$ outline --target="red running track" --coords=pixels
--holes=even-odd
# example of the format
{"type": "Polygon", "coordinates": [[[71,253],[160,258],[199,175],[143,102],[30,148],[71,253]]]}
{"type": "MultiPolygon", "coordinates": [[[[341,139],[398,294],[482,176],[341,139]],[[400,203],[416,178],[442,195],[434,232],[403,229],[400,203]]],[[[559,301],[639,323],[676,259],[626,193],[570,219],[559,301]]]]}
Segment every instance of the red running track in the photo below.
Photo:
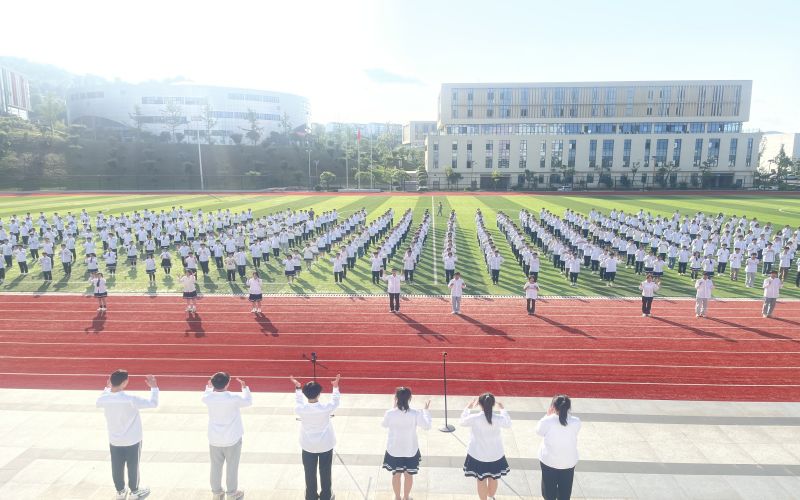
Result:
{"type": "MultiPolygon", "coordinates": [[[[759,301],[711,302],[709,319],[694,319],[692,301],[656,300],[653,318],[641,318],[637,300],[539,300],[536,317],[527,316],[523,299],[464,299],[462,316],[451,316],[445,299],[403,299],[401,315],[389,314],[385,297],[333,298],[266,298],[263,317],[251,315],[249,302],[239,297],[207,297],[200,300],[198,315],[188,316],[179,297],[111,296],[107,314],[97,315],[95,301],[85,296],[0,296],[0,388],[92,389],[102,387],[109,372],[122,367],[135,374],[155,373],[165,390],[200,390],[211,373],[223,369],[243,378],[257,391],[292,390],[287,376],[311,377],[310,352],[318,353],[318,376],[325,379],[341,372],[343,392],[384,393],[401,384],[410,385],[418,393],[441,394],[442,352],[448,352],[448,389],[451,394],[474,394],[486,390],[509,396],[548,396],[561,391],[576,397],[703,400],[800,401],[800,302],[779,303],[774,320],[761,318],[759,301]]],[[[133,389],[145,388],[140,376],[131,380],[133,389]]]]}

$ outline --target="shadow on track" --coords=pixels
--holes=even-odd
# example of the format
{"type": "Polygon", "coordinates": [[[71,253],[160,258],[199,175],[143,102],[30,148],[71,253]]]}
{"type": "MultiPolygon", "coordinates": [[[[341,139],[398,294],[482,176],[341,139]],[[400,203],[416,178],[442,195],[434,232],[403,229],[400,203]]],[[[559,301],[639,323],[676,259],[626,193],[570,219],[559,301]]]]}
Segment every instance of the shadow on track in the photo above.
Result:
{"type": "Polygon", "coordinates": [[[651,319],[667,324],[676,328],[688,330],[699,336],[710,338],[715,338],[723,340],[727,342],[736,343],[737,340],[718,334],[695,327],[673,321],[657,316],[652,316],[651,319]]]}
{"type": "Polygon", "coordinates": [[[441,342],[450,342],[450,340],[444,335],[431,329],[418,321],[402,313],[397,313],[396,316],[402,321],[417,331],[418,336],[427,342],[430,342],[427,337],[432,337],[441,342]]]}

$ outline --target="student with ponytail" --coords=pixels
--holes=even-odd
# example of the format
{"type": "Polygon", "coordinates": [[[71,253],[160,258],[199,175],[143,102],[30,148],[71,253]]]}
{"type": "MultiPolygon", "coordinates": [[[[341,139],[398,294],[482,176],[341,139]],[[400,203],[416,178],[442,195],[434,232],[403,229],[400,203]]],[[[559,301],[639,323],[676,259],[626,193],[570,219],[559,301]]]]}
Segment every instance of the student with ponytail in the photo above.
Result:
{"type": "Polygon", "coordinates": [[[410,389],[406,387],[398,387],[395,393],[394,408],[387,411],[381,425],[389,430],[387,446],[382,467],[392,473],[392,484],[396,500],[408,500],[413,483],[413,475],[418,473],[421,457],[416,428],[431,429],[431,417],[428,411],[431,401],[426,401],[424,408],[420,410],[412,409],[409,404],[412,394],[410,389]],[[403,494],[401,498],[401,478],[404,478],[403,494]]]}
{"type": "Polygon", "coordinates": [[[511,419],[501,403],[496,403],[501,412],[494,413],[495,398],[492,394],[487,392],[474,400],[463,410],[459,425],[471,428],[471,436],[463,469],[465,476],[477,478],[477,489],[480,500],[494,499],[498,487],[497,480],[509,473],[510,469],[505,456],[502,442],[501,429],[511,427],[511,419]],[[472,408],[480,406],[482,413],[471,413],[472,408]]]}
{"type": "Polygon", "coordinates": [[[541,484],[542,494],[545,500],[569,500],[571,495],[575,467],[578,461],[577,436],[581,426],[581,421],[570,414],[571,406],[571,399],[565,395],[557,395],[553,399],[546,415],[540,419],[536,431],[543,439],[539,451],[539,458],[542,474],[541,484]]]}

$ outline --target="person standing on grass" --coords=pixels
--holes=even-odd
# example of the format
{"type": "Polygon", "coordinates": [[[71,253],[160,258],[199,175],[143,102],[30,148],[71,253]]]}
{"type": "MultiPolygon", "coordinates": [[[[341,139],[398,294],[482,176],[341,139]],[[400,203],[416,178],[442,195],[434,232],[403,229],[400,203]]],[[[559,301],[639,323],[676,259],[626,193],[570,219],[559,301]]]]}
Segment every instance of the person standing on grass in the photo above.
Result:
{"type": "Polygon", "coordinates": [[[450,282],[453,278],[455,271],[455,266],[458,259],[455,255],[453,255],[452,251],[448,251],[447,255],[443,256],[443,260],[445,275],[445,281],[450,282]]]}
{"type": "Polygon", "coordinates": [[[790,247],[786,246],[783,250],[778,257],[779,265],[779,277],[782,282],[786,281],[788,277],[789,272],[793,255],[791,251],[790,247]]]}
{"type": "Polygon", "coordinates": [[[239,277],[242,281],[246,281],[246,272],[247,258],[243,248],[238,248],[233,256],[235,263],[236,269],[238,273],[239,277]]]}
{"type": "Polygon", "coordinates": [[[541,484],[542,495],[545,500],[570,500],[574,476],[574,471],[579,459],[577,445],[577,437],[581,427],[581,420],[570,414],[571,404],[570,398],[565,395],[557,395],[553,399],[546,415],[539,420],[536,430],[537,434],[543,438],[539,450],[538,457],[542,473],[541,484]]]}
{"type": "Polygon", "coordinates": [[[96,407],[104,410],[108,430],[113,481],[117,492],[116,500],[137,500],[145,498],[150,494],[150,490],[139,485],[139,465],[142,443],[142,425],[139,410],[158,407],[159,391],[155,377],[151,374],[145,377],[146,384],[150,387],[150,398],[146,399],[128,394],[124,392],[129,380],[128,372],[120,369],[115,371],[110,375],[105,389],[96,402],[96,407]],[[127,466],[129,495],[125,483],[125,470],[127,466]]]}
{"type": "Polygon", "coordinates": [[[608,258],[605,263],[605,277],[607,281],[607,286],[613,287],[615,282],[615,278],[619,261],[616,254],[612,253],[608,258]]]}
{"type": "Polygon", "coordinates": [[[233,500],[240,500],[244,498],[244,492],[238,489],[238,472],[244,432],[240,408],[252,406],[252,397],[249,389],[242,379],[236,378],[241,387],[241,394],[235,394],[228,391],[231,379],[227,372],[217,372],[209,379],[201,401],[207,406],[209,419],[208,432],[210,459],[210,481],[214,500],[233,500]],[[222,465],[226,465],[226,491],[222,487],[222,465]]]}
{"type": "Polygon", "coordinates": [[[0,259],[0,284],[3,284],[5,277],[6,272],[5,269],[6,264],[5,263],[5,259],[1,258],[0,259]]]}
{"type": "Polygon", "coordinates": [[[497,402],[500,413],[494,413],[495,397],[488,392],[475,399],[462,411],[459,425],[470,428],[471,435],[463,468],[465,477],[473,477],[477,479],[477,490],[480,500],[494,499],[498,487],[497,480],[509,473],[510,469],[504,453],[503,444],[501,433],[502,428],[511,428],[511,420],[503,405],[497,402]],[[477,413],[470,413],[478,405],[483,412],[477,413]]]}
{"type": "Polygon", "coordinates": [[[526,300],[526,307],[528,315],[535,315],[536,302],[540,288],[537,281],[537,277],[531,273],[528,280],[523,287],[525,292],[526,300]]]}
{"type": "Polygon", "coordinates": [[[235,281],[236,273],[236,263],[232,253],[228,253],[224,260],[224,266],[226,273],[227,280],[230,284],[235,281]]]}
{"type": "Polygon", "coordinates": [[[441,201],[438,203],[437,210],[437,216],[443,216],[443,205],[441,201]]]}
{"type": "Polygon", "coordinates": [[[421,456],[419,448],[417,433],[417,427],[427,430],[431,428],[432,423],[429,409],[431,401],[427,400],[422,410],[411,409],[409,404],[412,396],[411,390],[406,387],[398,387],[395,392],[394,408],[386,412],[381,426],[388,429],[388,440],[382,467],[392,473],[392,485],[396,500],[410,500],[410,494],[413,484],[413,476],[418,473],[421,456]],[[403,481],[403,493],[401,497],[401,477],[403,481]]]}
{"type": "Polygon", "coordinates": [[[21,275],[25,275],[28,274],[28,270],[27,255],[26,251],[24,247],[18,245],[15,249],[14,253],[21,275]]]}
{"type": "Polygon", "coordinates": [[[577,286],[579,274],[581,270],[581,266],[582,262],[575,256],[569,259],[568,268],[569,273],[570,283],[573,287],[577,286]]]}
{"type": "Polygon", "coordinates": [[[459,272],[455,272],[453,277],[448,284],[450,290],[452,311],[451,314],[460,314],[461,310],[460,311],[461,299],[463,294],[463,290],[466,286],[459,272]]]}
{"type": "Polygon", "coordinates": [[[71,277],[72,265],[74,258],[72,252],[67,248],[65,244],[61,244],[60,258],[65,276],[67,278],[71,277]]]}
{"type": "Polygon", "coordinates": [[[147,274],[149,279],[149,284],[154,287],[156,283],[155,275],[156,271],[156,262],[152,254],[148,254],[144,262],[146,274],[147,274]]]}
{"type": "Polygon", "coordinates": [[[489,266],[491,274],[492,283],[495,285],[499,285],[499,281],[501,265],[504,260],[497,249],[494,253],[489,256],[488,261],[489,266]]]}
{"type": "Polygon", "coordinates": [[[753,252],[750,257],[745,264],[745,271],[746,275],[745,286],[749,288],[753,287],[756,274],[758,270],[759,261],[757,253],[753,252]]]}
{"type": "Polygon", "coordinates": [[[248,299],[253,306],[250,311],[257,314],[261,312],[261,303],[263,298],[262,285],[262,281],[259,275],[258,271],[254,271],[246,283],[249,289],[249,294],[248,299]]]}
{"type": "Polygon", "coordinates": [[[183,290],[183,297],[186,301],[187,304],[186,311],[190,313],[196,313],[196,301],[197,297],[196,280],[196,276],[188,269],[184,271],[184,275],[178,280],[181,282],[183,290]]]}
{"type": "Polygon", "coordinates": [[[704,317],[703,318],[707,317],[708,302],[712,296],[712,292],[714,288],[713,282],[709,273],[705,273],[701,279],[697,280],[695,284],[696,292],[696,318],[704,317]]]}
{"type": "Polygon", "coordinates": [[[383,265],[383,259],[378,251],[375,251],[370,259],[371,266],[372,280],[372,284],[379,284],[382,273],[383,265]]]}
{"type": "Polygon", "coordinates": [[[342,283],[343,281],[345,261],[340,252],[337,252],[331,261],[333,267],[334,283],[342,283]]]}
{"type": "Polygon", "coordinates": [[[331,475],[333,452],[336,442],[335,432],[331,422],[331,414],[339,407],[340,401],[339,383],[341,376],[337,375],[332,382],[332,395],[330,403],[320,403],[319,398],[323,387],[315,380],[302,385],[291,375],[289,380],[295,385],[295,412],[300,419],[300,443],[302,450],[302,459],[305,475],[305,500],[333,500],[334,496],[331,491],[331,475]],[[317,472],[318,468],[321,491],[317,492],[317,472]]]}
{"type": "Polygon", "coordinates": [[[117,264],[117,254],[115,248],[109,248],[103,256],[105,263],[107,271],[112,279],[115,277],[116,268],[117,264]]]}
{"type": "Polygon", "coordinates": [[[783,285],[783,281],[778,276],[778,271],[773,268],[770,272],[770,276],[765,279],[762,286],[764,293],[764,302],[762,310],[762,316],[766,318],[772,317],[780,291],[783,285]]]}
{"type": "Polygon", "coordinates": [[[733,281],[738,281],[738,275],[741,268],[742,262],[742,254],[740,248],[735,248],[733,253],[729,256],[730,272],[730,279],[733,281]]]}
{"type": "Polygon", "coordinates": [[[702,268],[702,260],[700,256],[699,252],[695,252],[690,259],[689,263],[690,267],[691,274],[690,275],[692,280],[697,280],[702,268]]]}
{"type": "Polygon", "coordinates": [[[403,276],[398,275],[398,268],[393,268],[390,275],[382,277],[382,280],[387,281],[387,290],[389,297],[390,312],[395,313],[400,311],[400,304],[401,282],[406,281],[403,276]]]}
{"type": "Polygon", "coordinates": [[[39,263],[41,267],[44,281],[47,282],[52,281],[52,260],[48,253],[43,253],[39,263]]]}
{"type": "Polygon", "coordinates": [[[406,252],[403,257],[403,264],[404,280],[410,283],[413,283],[413,276],[416,264],[416,259],[410,247],[406,252]]]}
{"type": "Polygon", "coordinates": [[[171,271],[171,255],[168,249],[163,249],[160,255],[161,262],[161,266],[166,275],[169,276],[171,271]]]}
{"type": "Polygon", "coordinates": [[[660,284],[654,280],[653,274],[648,274],[645,281],[639,284],[639,289],[641,290],[642,306],[642,317],[649,317],[651,314],[651,308],[655,292],[659,290],[660,284]]]}
{"type": "Polygon", "coordinates": [[[107,306],[106,302],[107,298],[107,288],[106,281],[102,273],[97,272],[93,272],[89,282],[93,289],[93,295],[98,301],[98,307],[97,311],[103,312],[107,310],[107,306]]]}

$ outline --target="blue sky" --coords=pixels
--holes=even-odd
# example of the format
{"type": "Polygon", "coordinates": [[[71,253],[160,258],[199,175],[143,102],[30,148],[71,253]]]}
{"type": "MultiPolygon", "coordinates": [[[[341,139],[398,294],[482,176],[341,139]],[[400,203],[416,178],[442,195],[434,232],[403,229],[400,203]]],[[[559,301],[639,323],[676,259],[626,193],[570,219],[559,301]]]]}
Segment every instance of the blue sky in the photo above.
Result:
{"type": "Polygon", "coordinates": [[[0,53],[58,65],[70,70],[132,81],[181,76],[203,83],[281,90],[308,96],[314,121],[403,121],[411,119],[435,119],[439,85],[444,82],[504,82],[691,79],[753,79],[754,91],[749,127],[800,133],[800,1],[768,0],[757,2],[708,0],[657,2],[635,1],[435,1],[431,0],[377,1],[358,0],[287,2],[251,1],[228,2],[184,1],[62,1],[28,0],[3,6],[3,18],[17,20],[0,29],[0,53]]]}

